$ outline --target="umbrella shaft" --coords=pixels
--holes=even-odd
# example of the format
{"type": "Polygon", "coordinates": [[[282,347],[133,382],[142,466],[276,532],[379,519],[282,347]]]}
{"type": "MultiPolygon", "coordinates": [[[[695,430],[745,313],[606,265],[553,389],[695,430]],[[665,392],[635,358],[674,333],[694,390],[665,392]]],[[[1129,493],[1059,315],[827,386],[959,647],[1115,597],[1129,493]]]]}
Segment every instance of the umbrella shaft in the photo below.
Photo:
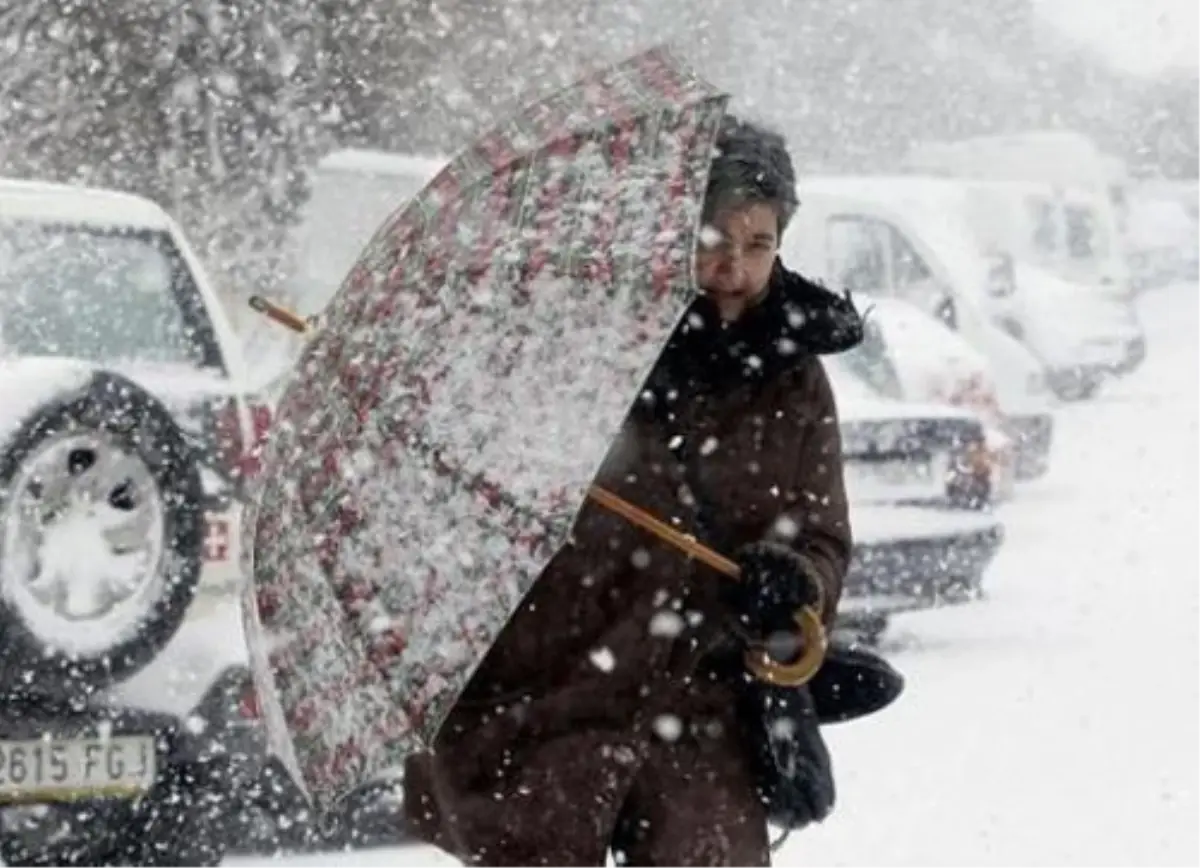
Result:
{"type": "Polygon", "coordinates": [[[669,543],[695,559],[730,578],[736,579],[740,577],[740,568],[735,562],[702,544],[694,538],[671,527],[643,510],[604,488],[592,485],[588,492],[588,497],[600,505],[669,543]]]}

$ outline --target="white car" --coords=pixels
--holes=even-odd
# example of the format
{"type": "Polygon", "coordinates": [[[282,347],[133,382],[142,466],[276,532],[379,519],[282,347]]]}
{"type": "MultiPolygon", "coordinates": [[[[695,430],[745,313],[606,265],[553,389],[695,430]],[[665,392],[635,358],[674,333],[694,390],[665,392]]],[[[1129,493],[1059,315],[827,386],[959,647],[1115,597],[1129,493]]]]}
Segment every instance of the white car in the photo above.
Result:
{"type": "Polygon", "coordinates": [[[180,422],[204,442],[214,467],[207,488],[205,554],[199,593],[218,598],[233,594],[242,578],[238,566],[238,542],[233,536],[239,509],[235,500],[223,495],[222,481],[239,476],[249,447],[261,433],[255,429],[255,413],[241,385],[247,380],[240,345],[202,265],[175,222],[153,202],[126,194],[62,185],[0,180],[0,355],[9,365],[24,359],[71,359],[127,375],[170,406],[180,422]]]}
{"type": "Polygon", "coordinates": [[[1087,398],[1107,377],[1128,373],[1138,367],[1145,358],[1147,350],[1145,334],[1133,305],[1123,300],[1096,294],[1084,286],[1027,263],[1017,263],[1015,269],[1016,293],[1009,299],[1005,311],[997,314],[994,321],[1036,354],[1047,370],[1051,389],[1065,400],[1087,398]]]}
{"type": "Polygon", "coordinates": [[[1014,480],[1034,478],[1047,469],[1053,430],[1053,402],[1042,366],[1024,346],[989,322],[980,324],[975,345],[967,341],[963,335],[911,304],[897,299],[855,296],[860,309],[867,310],[863,343],[841,357],[889,396],[902,400],[947,404],[977,412],[987,428],[987,444],[995,475],[996,500],[1010,495],[1014,480]]]}
{"type": "Polygon", "coordinates": [[[220,859],[215,812],[202,799],[229,790],[238,774],[255,775],[256,727],[233,711],[248,682],[244,640],[237,629],[239,492],[245,454],[255,437],[251,408],[239,386],[245,375],[236,338],[198,259],[175,222],[156,204],[133,195],[54,184],[1,180],[0,185],[0,630],[0,858],[7,864],[143,863],[150,858],[171,862],[220,859]]]}
{"type": "Polygon", "coordinates": [[[979,460],[985,441],[985,425],[975,412],[943,405],[898,400],[889,396],[847,361],[846,353],[822,357],[837,403],[842,440],[844,474],[854,534],[854,548],[839,609],[838,629],[866,642],[874,641],[886,628],[891,614],[971,601],[981,594],[986,571],[1004,540],[1003,525],[989,507],[993,493],[993,468],[979,460]]]}

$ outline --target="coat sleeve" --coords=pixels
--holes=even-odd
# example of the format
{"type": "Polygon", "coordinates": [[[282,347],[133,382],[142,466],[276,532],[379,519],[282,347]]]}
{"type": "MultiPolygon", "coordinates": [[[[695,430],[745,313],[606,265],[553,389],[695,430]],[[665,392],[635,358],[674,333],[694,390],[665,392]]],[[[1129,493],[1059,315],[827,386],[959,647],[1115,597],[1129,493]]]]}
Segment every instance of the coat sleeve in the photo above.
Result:
{"type": "Polygon", "coordinates": [[[796,395],[799,405],[795,412],[806,421],[798,441],[801,454],[795,479],[790,491],[793,503],[774,524],[769,533],[769,538],[790,544],[807,562],[812,574],[818,578],[822,587],[822,616],[827,625],[833,622],[849,563],[852,543],[849,509],[845,487],[841,437],[836,403],[828,376],[820,360],[815,357],[806,368],[796,395]]]}

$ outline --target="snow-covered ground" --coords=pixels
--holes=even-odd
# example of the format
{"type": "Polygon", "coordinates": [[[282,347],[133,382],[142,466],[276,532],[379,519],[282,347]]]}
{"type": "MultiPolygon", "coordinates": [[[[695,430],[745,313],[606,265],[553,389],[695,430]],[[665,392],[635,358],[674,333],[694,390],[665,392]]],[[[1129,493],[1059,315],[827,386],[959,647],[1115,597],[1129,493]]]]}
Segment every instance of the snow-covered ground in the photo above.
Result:
{"type": "MultiPolygon", "coordinates": [[[[1064,407],[1058,415],[1055,453],[1049,476],[1023,489],[1004,512],[1009,538],[989,575],[989,598],[971,606],[913,615],[897,622],[891,657],[908,677],[908,691],[896,705],[875,717],[828,729],[840,785],[838,809],[824,826],[793,836],[775,859],[780,865],[1196,864],[1200,857],[1198,786],[1200,719],[1200,647],[1198,643],[1200,460],[1198,452],[1198,289],[1193,283],[1155,291],[1139,301],[1151,348],[1144,366],[1088,403],[1064,407]]],[[[435,850],[416,848],[286,858],[287,865],[454,865],[435,850]]],[[[229,864],[270,865],[270,860],[238,860],[229,864]]]]}

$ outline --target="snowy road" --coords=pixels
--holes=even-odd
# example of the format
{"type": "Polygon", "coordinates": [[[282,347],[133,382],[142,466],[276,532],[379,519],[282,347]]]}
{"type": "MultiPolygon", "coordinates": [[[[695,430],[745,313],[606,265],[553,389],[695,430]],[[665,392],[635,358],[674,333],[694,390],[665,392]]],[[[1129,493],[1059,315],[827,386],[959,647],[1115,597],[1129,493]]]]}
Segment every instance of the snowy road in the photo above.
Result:
{"type": "MultiPolygon", "coordinates": [[[[795,836],[775,859],[782,865],[1195,864],[1200,858],[1197,787],[1200,686],[1197,628],[1200,591],[1198,461],[1197,286],[1187,285],[1154,292],[1140,301],[1151,350],[1143,367],[1093,401],[1061,410],[1053,466],[1048,477],[1023,490],[1004,513],[1010,538],[989,575],[990,599],[970,607],[913,615],[897,624],[892,657],[909,678],[909,693],[893,708],[879,717],[828,729],[841,786],[836,816],[820,828],[795,836]]],[[[454,864],[434,851],[415,848],[287,859],[287,864],[402,865],[454,864]]],[[[230,864],[263,865],[271,861],[235,860],[230,864]]]]}

